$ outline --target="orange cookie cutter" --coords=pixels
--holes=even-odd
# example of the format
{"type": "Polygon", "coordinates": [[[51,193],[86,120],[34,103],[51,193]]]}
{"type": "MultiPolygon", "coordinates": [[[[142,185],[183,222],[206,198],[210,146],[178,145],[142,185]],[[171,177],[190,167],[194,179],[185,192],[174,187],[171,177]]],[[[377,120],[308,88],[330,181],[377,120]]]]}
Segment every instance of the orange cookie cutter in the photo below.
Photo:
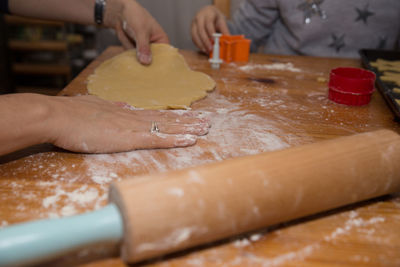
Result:
{"type": "MultiPolygon", "coordinates": [[[[249,58],[251,40],[244,37],[244,35],[222,35],[219,40],[220,50],[220,57],[223,61],[228,63],[231,62],[247,62],[249,58]]],[[[212,51],[210,54],[210,58],[214,57],[212,51]]]]}

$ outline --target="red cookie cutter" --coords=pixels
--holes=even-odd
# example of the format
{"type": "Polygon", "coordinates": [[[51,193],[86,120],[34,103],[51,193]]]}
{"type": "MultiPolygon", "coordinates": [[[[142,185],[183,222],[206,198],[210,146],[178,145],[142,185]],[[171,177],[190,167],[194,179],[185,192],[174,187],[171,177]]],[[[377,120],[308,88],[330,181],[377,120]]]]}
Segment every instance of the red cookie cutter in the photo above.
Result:
{"type": "Polygon", "coordinates": [[[370,71],[358,68],[344,67],[334,68],[330,73],[329,88],[329,99],[335,102],[342,104],[354,106],[359,106],[368,104],[370,102],[372,94],[374,91],[374,87],[376,75],[370,71]]]}

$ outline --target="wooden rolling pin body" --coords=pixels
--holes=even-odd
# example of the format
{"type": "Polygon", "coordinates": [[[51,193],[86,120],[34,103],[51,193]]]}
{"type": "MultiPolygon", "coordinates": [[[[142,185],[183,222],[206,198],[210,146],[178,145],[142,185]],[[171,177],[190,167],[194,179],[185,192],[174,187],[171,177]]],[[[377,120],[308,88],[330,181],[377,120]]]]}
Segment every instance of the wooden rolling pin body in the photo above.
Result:
{"type": "Polygon", "coordinates": [[[134,262],[166,254],[197,245],[253,230],[374,197],[400,191],[400,136],[388,130],[383,130],[370,133],[366,133],[284,150],[229,160],[218,163],[136,179],[128,179],[112,185],[110,192],[110,200],[118,205],[124,219],[124,238],[122,246],[122,258],[128,262],[134,262]]]}

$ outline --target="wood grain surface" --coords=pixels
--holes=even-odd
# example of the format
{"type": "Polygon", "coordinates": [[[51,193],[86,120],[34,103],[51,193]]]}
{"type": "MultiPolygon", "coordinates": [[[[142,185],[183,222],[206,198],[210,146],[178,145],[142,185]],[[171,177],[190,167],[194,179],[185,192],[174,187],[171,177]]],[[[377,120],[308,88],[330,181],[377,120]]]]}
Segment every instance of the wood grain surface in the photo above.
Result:
{"type": "MultiPolygon", "coordinates": [[[[361,67],[359,60],[319,58],[297,56],[251,55],[249,63],[223,64],[220,70],[211,70],[206,56],[190,51],[181,51],[191,68],[209,74],[217,83],[217,88],[205,98],[193,104],[191,109],[199,111],[211,119],[212,127],[208,135],[200,138],[195,147],[161,150],[146,150],[104,155],[89,155],[72,153],[54,148],[50,145],[39,145],[0,158],[0,227],[27,221],[73,215],[100,208],[107,203],[108,186],[111,182],[150,173],[162,172],[219,161],[229,158],[286,148],[352,134],[386,128],[400,133],[399,126],[379,93],[374,93],[370,104],[360,107],[352,107],[336,104],[327,99],[329,71],[333,68],[341,66],[361,67]]],[[[400,266],[400,196],[395,195],[383,197],[279,225],[177,254],[137,265],[166,266],[392,266],[400,266]]],[[[110,244],[99,244],[48,263],[47,266],[125,266],[118,256],[118,247],[110,244]]],[[[123,48],[111,47],[89,66],[62,91],[63,95],[87,94],[85,80],[101,62],[121,52],[123,48]]]]}

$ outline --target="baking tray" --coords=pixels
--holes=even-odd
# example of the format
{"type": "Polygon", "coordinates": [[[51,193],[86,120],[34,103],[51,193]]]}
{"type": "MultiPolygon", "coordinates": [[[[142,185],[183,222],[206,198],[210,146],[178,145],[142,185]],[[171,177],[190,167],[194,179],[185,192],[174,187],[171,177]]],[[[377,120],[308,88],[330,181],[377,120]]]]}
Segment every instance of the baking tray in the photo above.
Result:
{"type": "Polygon", "coordinates": [[[395,83],[385,82],[380,79],[381,75],[383,75],[383,72],[377,70],[377,68],[371,66],[370,63],[375,61],[380,58],[386,60],[400,60],[400,51],[382,50],[363,49],[359,51],[361,57],[362,63],[364,67],[372,71],[376,74],[376,84],[378,89],[388,105],[393,112],[395,116],[397,121],[400,121],[400,106],[395,100],[400,98],[400,93],[394,93],[392,89],[396,87],[400,89],[400,85],[396,85],[395,83]]]}

